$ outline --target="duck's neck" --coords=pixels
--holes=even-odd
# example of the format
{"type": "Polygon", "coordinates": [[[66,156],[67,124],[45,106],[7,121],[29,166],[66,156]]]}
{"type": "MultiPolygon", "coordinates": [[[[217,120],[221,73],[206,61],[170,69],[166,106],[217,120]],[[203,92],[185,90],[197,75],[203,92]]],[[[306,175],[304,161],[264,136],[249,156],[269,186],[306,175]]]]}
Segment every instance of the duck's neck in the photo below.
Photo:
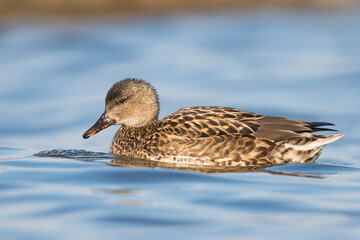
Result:
{"type": "Polygon", "coordinates": [[[158,113],[154,116],[152,118],[149,116],[145,116],[147,115],[146,113],[142,115],[136,117],[130,118],[130,120],[125,121],[123,126],[129,127],[140,128],[148,126],[153,124],[159,121],[158,118],[158,113]]]}

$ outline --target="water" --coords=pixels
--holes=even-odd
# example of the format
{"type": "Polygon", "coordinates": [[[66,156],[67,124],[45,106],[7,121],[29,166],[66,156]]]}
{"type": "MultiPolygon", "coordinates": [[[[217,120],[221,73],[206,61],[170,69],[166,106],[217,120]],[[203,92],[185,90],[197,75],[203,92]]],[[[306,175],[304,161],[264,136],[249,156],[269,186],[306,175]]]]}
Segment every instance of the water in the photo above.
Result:
{"type": "Polygon", "coordinates": [[[80,21],[69,23],[45,23],[38,20],[10,22],[3,22],[0,28],[0,110],[0,239],[264,239],[360,239],[360,126],[360,46],[359,11],[341,13],[311,12],[266,12],[203,14],[183,15],[175,17],[124,19],[99,22],[93,21],[80,21]],[[336,128],[346,134],[344,138],[327,146],[316,163],[278,166],[265,169],[235,169],[177,168],[173,166],[152,164],[139,160],[115,159],[108,153],[111,139],[117,128],[113,126],[84,141],[81,136],[98,118],[104,109],[104,96],[113,83],[127,77],[145,78],[157,88],[161,100],[161,118],[185,106],[208,105],[229,106],[263,114],[284,116],[312,121],[327,121],[336,123],[336,128]]]}

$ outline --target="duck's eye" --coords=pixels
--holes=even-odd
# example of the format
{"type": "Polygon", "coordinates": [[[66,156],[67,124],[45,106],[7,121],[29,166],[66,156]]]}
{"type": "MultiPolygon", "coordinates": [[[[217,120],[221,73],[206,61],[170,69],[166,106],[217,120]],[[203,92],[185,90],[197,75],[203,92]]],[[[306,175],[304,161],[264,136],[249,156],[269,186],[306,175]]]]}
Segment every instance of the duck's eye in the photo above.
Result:
{"type": "Polygon", "coordinates": [[[124,98],[119,100],[115,103],[117,104],[121,104],[125,102],[128,98],[124,98]]]}

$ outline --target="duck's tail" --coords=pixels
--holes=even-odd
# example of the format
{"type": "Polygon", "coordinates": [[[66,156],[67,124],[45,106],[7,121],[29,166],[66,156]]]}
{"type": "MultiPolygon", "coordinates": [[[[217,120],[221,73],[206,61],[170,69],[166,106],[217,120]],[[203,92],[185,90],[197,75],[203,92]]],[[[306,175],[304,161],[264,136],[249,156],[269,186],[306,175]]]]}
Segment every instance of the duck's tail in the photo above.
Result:
{"type": "Polygon", "coordinates": [[[336,133],[338,134],[327,135],[329,136],[319,135],[312,135],[311,137],[307,137],[296,139],[292,139],[282,143],[275,148],[275,152],[273,156],[277,163],[281,164],[285,162],[297,163],[310,162],[314,162],[318,158],[320,154],[322,149],[329,143],[333,142],[343,137],[344,133],[336,133]]]}
{"type": "Polygon", "coordinates": [[[333,142],[340,139],[344,136],[344,133],[337,133],[335,134],[334,134],[326,136],[322,136],[322,138],[319,138],[313,143],[319,146],[324,146],[329,143],[333,142]]]}
{"type": "Polygon", "coordinates": [[[291,147],[297,150],[301,150],[302,151],[315,149],[322,148],[329,143],[333,142],[343,137],[344,133],[335,133],[337,134],[327,135],[329,136],[321,135],[311,135],[314,137],[309,138],[305,138],[304,137],[303,142],[294,144],[291,140],[285,144],[287,147],[291,147]]]}

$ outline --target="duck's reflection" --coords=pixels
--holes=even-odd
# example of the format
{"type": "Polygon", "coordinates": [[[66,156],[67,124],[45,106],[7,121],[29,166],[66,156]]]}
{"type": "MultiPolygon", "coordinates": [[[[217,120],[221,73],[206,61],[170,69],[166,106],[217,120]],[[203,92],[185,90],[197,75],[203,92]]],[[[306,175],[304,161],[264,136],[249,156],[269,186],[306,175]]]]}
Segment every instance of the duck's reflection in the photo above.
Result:
{"type": "Polygon", "coordinates": [[[303,174],[287,172],[279,171],[268,170],[265,168],[271,166],[255,167],[237,167],[207,166],[199,165],[201,166],[176,163],[169,163],[150,161],[148,160],[136,159],[125,157],[118,158],[114,159],[109,163],[105,164],[116,167],[139,167],[156,168],[156,167],[169,169],[189,171],[196,172],[211,174],[222,173],[233,173],[256,172],[263,172],[272,174],[292,176],[303,177],[320,178],[324,178],[323,176],[319,175],[303,174]]]}
{"type": "Polygon", "coordinates": [[[282,171],[275,171],[266,169],[266,167],[270,167],[275,165],[264,166],[260,167],[231,167],[215,166],[193,165],[177,163],[166,163],[140,159],[136,159],[127,157],[116,157],[108,153],[96,152],[81,150],[72,149],[70,150],[59,150],[47,150],[34,154],[35,156],[40,157],[49,157],[60,158],[73,159],[81,161],[104,161],[105,159],[105,164],[116,167],[125,167],[160,168],[188,171],[211,174],[222,173],[233,173],[256,172],[263,172],[272,174],[292,176],[302,177],[321,178],[325,178],[320,175],[303,174],[299,173],[294,173],[282,171]]]}

